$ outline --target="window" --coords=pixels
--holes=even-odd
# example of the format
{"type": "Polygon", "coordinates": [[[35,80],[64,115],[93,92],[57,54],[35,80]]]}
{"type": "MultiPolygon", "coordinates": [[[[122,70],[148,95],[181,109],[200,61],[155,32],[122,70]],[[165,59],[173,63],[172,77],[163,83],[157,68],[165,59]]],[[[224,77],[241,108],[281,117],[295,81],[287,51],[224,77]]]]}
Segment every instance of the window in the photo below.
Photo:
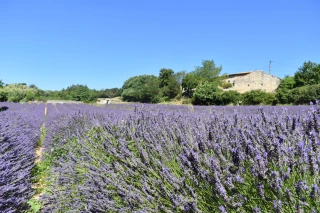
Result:
{"type": "Polygon", "coordinates": [[[248,86],[249,88],[249,83],[248,86]]]}
{"type": "Polygon", "coordinates": [[[263,83],[261,83],[261,86],[263,86],[263,83]]]}

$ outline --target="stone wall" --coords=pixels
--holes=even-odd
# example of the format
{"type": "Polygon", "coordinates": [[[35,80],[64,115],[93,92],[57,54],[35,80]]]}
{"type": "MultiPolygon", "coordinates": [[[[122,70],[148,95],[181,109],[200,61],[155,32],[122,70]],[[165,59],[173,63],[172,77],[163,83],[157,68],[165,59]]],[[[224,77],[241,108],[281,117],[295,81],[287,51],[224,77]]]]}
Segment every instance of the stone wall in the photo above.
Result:
{"type": "Polygon", "coordinates": [[[253,90],[261,90],[267,92],[275,92],[280,83],[280,79],[277,77],[267,74],[260,70],[256,70],[258,71],[249,72],[244,75],[243,74],[235,75],[229,75],[229,78],[226,79],[226,81],[231,83],[234,86],[225,90],[235,90],[241,93],[242,93],[253,90]]]}

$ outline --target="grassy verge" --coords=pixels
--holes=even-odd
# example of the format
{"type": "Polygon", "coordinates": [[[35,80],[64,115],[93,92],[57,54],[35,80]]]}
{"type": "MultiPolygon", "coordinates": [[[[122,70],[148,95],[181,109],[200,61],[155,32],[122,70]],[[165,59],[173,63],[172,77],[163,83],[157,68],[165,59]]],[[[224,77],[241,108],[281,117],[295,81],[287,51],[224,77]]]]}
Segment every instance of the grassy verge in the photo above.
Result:
{"type": "Polygon", "coordinates": [[[41,161],[42,155],[42,145],[44,141],[44,139],[46,135],[46,130],[44,125],[43,125],[40,130],[40,137],[37,143],[36,148],[36,154],[37,160],[36,158],[35,164],[31,171],[31,175],[33,186],[34,190],[35,188],[35,193],[33,197],[28,201],[29,206],[30,204],[30,210],[27,212],[30,213],[30,212],[34,213],[38,212],[40,210],[41,206],[40,202],[38,200],[40,194],[44,191],[46,183],[45,184],[46,171],[48,170],[48,166],[46,166],[46,161],[41,161]]]}
{"type": "Polygon", "coordinates": [[[45,122],[47,113],[47,106],[45,106],[44,116],[43,123],[40,129],[40,135],[39,139],[36,144],[35,155],[36,155],[36,159],[35,164],[31,171],[31,178],[35,192],[34,196],[28,201],[29,206],[30,204],[30,209],[27,213],[34,213],[38,212],[41,208],[41,204],[39,200],[38,200],[40,195],[45,189],[47,184],[45,180],[48,174],[48,172],[50,168],[50,163],[49,163],[47,158],[46,157],[44,161],[42,161],[43,155],[43,150],[42,146],[44,142],[47,132],[47,130],[45,126],[45,122]]]}

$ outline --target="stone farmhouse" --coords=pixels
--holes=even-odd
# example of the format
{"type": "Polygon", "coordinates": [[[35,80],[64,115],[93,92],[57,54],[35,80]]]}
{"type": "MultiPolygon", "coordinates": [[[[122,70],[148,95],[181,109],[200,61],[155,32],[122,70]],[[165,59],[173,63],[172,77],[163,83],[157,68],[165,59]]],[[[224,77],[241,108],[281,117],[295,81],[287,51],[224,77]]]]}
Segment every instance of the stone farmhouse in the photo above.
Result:
{"type": "Polygon", "coordinates": [[[235,90],[239,92],[240,93],[242,93],[253,90],[261,90],[267,92],[275,92],[280,83],[280,78],[279,78],[275,76],[264,73],[262,70],[256,70],[254,71],[237,73],[235,74],[231,74],[227,75],[227,79],[225,79],[225,81],[231,83],[233,87],[226,89],[224,89],[224,91],[231,90],[235,90]]]}

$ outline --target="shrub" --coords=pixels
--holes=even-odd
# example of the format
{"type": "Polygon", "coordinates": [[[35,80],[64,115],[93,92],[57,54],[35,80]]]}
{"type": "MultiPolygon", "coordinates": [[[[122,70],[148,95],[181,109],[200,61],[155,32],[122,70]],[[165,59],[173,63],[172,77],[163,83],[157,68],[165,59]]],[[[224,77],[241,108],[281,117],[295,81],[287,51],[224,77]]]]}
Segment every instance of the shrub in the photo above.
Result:
{"type": "Polygon", "coordinates": [[[216,105],[227,105],[231,104],[236,105],[240,99],[241,95],[239,92],[230,90],[231,91],[228,91],[216,93],[217,98],[216,99],[216,105]]]}
{"type": "Polygon", "coordinates": [[[301,87],[298,87],[291,90],[288,96],[291,98],[288,101],[295,104],[309,104],[311,100],[312,101],[315,101],[320,99],[320,84],[315,84],[317,85],[309,85],[301,87]]]}
{"type": "Polygon", "coordinates": [[[274,105],[278,102],[277,101],[275,94],[269,93],[259,90],[251,90],[253,91],[246,92],[241,95],[242,96],[242,100],[244,105],[253,105],[266,104],[270,104],[274,105]]]}
{"type": "Polygon", "coordinates": [[[0,102],[4,102],[7,101],[7,96],[6,92],[2,89],[0,89],[0,102]]]}
{"type": "Polygon", "coordinates": [[[223,89],[227,89],[232,87],[234,85],[232,83],[223,81],[221,85],[223,89]]]}
{"type": "Polygon", "coordinates": [[[11,85],[7,85],[0,90],[0,101],[18,102],[23,101],[30,101],[35,100],[36,92],[37,94],[38,89],[29,87],[24,84],[9,84],[11,85]]]}
{"type": "Polygon", "coordinates": [[[283,104],[289,104],[291,99],[293,99],[289,96],[291,96],[291,90],[285,89],[278,89],[275,96],[278,102],[278,103],[283,104]]]}
{"type": "Polygon", "coordinates": [[[95,92],[91,90],[86,86],[82,85],[72,85],[66,89],[66,91],[68,95],[71,99],[71,100],[76,101],[82,101],[86,103],[95,102],[96,100],[95,92]]]}
{"type": "Polygon", "coordinates": [[[240,93],[236,91],[231,91],[233,90],[223,92],[214,84],[210,83],[206,83],[197,87],[193,97],[193,103],[199,105],[222,105],[237,104],[240,99],[240,93]]]}
{"type": "Polygon", "coordinates": [[[219,101],[218,99],[217,92],[218,92],[222,91],[218,88],[216,84],[212,83],[205,83],[205,84],[197,86],[195,91],[193,95],[193,104],[202,105],[210,105],[214,104],[219,101]]]}
{"type": "Polygon", "coordinates": [[[142,76],[137,76],[130,78],[124,83],[123,88],[122,86],[123,91],[121,95],[123,100],[126,101],[133,102],[152,103],[156,103],[160,101],[158,96],[159,90],[159,82],[157,77],[152,75],[140,75],[142,76]]]}

